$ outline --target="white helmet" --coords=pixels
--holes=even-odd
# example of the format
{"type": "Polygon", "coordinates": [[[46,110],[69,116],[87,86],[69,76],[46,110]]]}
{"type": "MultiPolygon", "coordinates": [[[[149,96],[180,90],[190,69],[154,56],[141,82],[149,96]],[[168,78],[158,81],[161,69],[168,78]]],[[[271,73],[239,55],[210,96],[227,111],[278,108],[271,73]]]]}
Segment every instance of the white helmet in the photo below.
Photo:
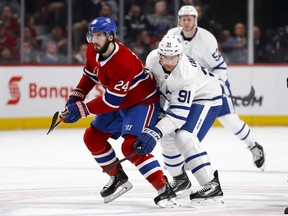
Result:
{"type": "Polygon", "coordinates": [[[198,17],[198,13],[194,6],[190,5],[186,5],[182,6],[178,12],[178,17],[186,15],[192,15],[196,17],[197,19],[198,17]]]}
{"type": "Polygon", "coordinates": [[[182,54],[182,46],[181,39],[176,35],[165,35],[162,39],[159,44],[158,49],[159,54],[167,56],[173,56],[177,55],[182,54]]]}
{"type": "Polygon", "coordinates": [[[197,23],[198,13],[194,6],[190,5],[186,5],[182,6],[178,12],[178,24],[179,22],[179,21],[181,17],[181,16],[190,15],[195,16],[195,24],[197,27],[197,23]]]}

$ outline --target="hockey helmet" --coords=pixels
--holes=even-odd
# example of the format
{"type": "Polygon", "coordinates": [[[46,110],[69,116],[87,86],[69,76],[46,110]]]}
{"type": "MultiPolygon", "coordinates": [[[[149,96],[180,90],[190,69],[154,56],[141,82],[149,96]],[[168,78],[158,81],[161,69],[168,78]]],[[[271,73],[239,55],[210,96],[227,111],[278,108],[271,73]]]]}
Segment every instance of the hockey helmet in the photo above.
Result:
{"type": "Polygon", "coordinates": [[[197,23],[198,13],[195,7],[191,5],[186,5],[182,6],[178,12],[178,25],[181,17],[181,16],[185,16],[186,15],[191,16],[195,16],[195,24],[197,27],[197,23]]]}
{"type": "Polygon", "coordinates": [[[182,46],[181,39],[176,35],[165,35],[162,39],[159,44],[158,49],[159,54],[166,56],[173,56],[177,55],[182,54],[182,46]]]}
{"type": "Polygon", "coordinates": [[[186,5],[182,6],[178,12],[178,18],[182,17],[180,16],[188,15],[192,15],[196,17],[197,19],[198,17],[198,13],[194,6],[190,5],[186,5]]]}
{"type": "Polygon", "coordinates": [[[97,32],[104,32],[107,37],[109,36],[111,32],[113,32],[115,37],[116,33],[116,24],[113,18],[109,17],[98,17],[91,21],[91,22],[88,27],[88,31],[86,35],[87,39],[87,40],[90,44],[92,41],[92,33],[97,32]]]}

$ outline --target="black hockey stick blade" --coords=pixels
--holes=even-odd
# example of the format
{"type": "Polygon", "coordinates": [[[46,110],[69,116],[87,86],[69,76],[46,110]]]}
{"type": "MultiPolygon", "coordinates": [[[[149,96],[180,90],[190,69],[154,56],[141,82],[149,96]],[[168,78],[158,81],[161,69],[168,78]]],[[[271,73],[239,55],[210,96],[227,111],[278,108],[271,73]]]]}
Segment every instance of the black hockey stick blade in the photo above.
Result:
{"type": "Polygon", "coordinates": [[[251,88],[250,92],[247,96],[242,99],[245,101],[250,101],[254,98],[255,94],[255,90],[253,86],[251,86],[251,88]]]}
{"type": "Polygon", "coordinates": [[[253,99],[255,95],[255,90],[253,86],[252,85],[250,91],[248,95],[244,97],[233,96],[229,95],[229,97],[233,99],[240,100],[247,102],[250,102],[252,99],[253,101],[253,99]]]}
{"type": "Polygon", "coordinates": [[[58,127],[59,124],[62,123],[63,120],[62,119],[57,122],[57,120],[59,116],[59,111],[58,111],[53,115],[50,127],[47,133],[47,135],[57,127],[58,127]]]}
{"type": "Polygon", "coordinates": [[[108,166],[104,169],[103,170],[102,172],[104,173],[107,172],[119,164],[131,158],[137,154],[139,150],[138,147],[136,150],[131,153],[131,154],[124,158],[120,160],[118,160],[108,166]]]}

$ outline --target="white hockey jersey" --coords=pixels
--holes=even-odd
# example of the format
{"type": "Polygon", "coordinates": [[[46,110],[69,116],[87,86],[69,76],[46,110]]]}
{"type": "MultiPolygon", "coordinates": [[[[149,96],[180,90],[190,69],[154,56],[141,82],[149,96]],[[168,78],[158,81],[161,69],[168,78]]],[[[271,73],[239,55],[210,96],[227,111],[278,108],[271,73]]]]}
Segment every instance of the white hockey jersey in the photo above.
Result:
{"type": "Polygon", "coordinates": [[[209,103],[216,106],[222,104],[221,94],[222,94],[221,88],[218,79],[217,75],[210,73],[204,68],[199,65],[194,59],[184,54],[181,56],[178,64],[171,73],[167,73],[159,62],[160,58],[157,49],[149,53],[146,59],[146,66],[153,75],[156,80],[157,86],[161,92],[161,100],[165,99],[169,102],[168,107],[165,117],[160,120],[157,124],[157,128],[159,128],[164,135],[169,134],[177,129],[181,128],[184,124],[191,108],[192,104],[197,103],[201,104],[205,103],[209,103]]]}
{"type": "Polygon", "coordinates": [[[208,31],[200,27],[197,27],[196,32],[194,36],[191,40],[186,40],[183,36],[182,27],[176,27],[171,29],[166,33],[169,35],[178,35],[182,40],[183,48],[183,52],[189,56],[193,58],[202,66],[206,67],[210,71],[218,75],[221,80],[226,81],[227,79],[227,65],[224,59],[218,49],[218,44],[216,38],[208,31]]]}

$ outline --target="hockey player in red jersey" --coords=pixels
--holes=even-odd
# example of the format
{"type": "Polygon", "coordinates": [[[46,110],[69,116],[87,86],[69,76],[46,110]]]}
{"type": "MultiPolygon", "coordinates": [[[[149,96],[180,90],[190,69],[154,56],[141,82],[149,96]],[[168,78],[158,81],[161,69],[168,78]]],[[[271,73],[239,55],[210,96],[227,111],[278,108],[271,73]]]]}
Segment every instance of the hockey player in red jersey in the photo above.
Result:
{"type": "MultiPolygon", "coordinates": [[[[109,17],[98,17],[91,22],[88,28],[87,39],[89,43],[86,54],[87,60],[86,64],[83,70],[84,73],[76,88],[71,91],[65,110],[61,114],[64,122],[68,123],[72,123],[90,114],[96,114],[95,119],[91,123],[90,127],[86,129],[84,136],[84,141],[87,147],[99,165],[103,169],[117,161],[118,159],[113,148],[108,141],[109,138],[118,139],[121,135],[124,139],[121,148],[123,155],[127,157],[135,150],[133,146],[136,140],[137,136],[141,134],[143,128],[156,123],[160,107],[158,94],[155,81],[152,77],[144,68],[138,57],[123,45],[115,40],[116,30],[116,25],[114,20],[109,17]],[[99,83],[105,88],[104,95],[85,103],[84,100],[86,96],[94,86],[99,83]]],[[[128,160],[134,164],[150,184],[158,191],[158,196],[153,200],[158,205],[164,207],[170,207],[176,205],[175,197],[176,196],[163,173],[158,161],[152,154],[141,155],[137,154],[128,160]]],[[[105,185],[100,193],[103,198],[105,203],[109,202],[120,196],[132,188],[132,184],[128,180],[127,176],[120,165],[117,166],[106,172],[110,177],[109,182],[105,185]]]]}

